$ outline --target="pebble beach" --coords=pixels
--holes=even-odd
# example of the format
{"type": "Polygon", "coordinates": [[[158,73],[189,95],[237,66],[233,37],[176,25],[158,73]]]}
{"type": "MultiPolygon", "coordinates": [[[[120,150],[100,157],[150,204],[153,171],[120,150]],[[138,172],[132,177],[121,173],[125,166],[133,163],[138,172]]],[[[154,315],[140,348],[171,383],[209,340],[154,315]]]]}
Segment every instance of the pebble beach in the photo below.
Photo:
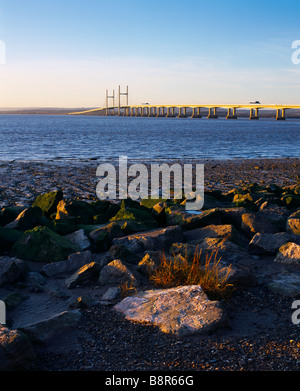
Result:
{"type": "MultiPolygon", "coordinates": [[[[182,338],[162,333],[158,328],[128,321],[111,309],[111,305],[81,308],[84,319],[73,336],[68,337],[63,341],[59,338],[47,346],[40,346],[31,370],[62,371],[209,371],[292,371],[300,369],[300,344],[298,327],[291,322],[291,297],[278,296],[272,293],[261,284],[242,289],[238,289],[229,302],[225,303],[226,310],[234,315],[233,325],[230,330],[220,330],[208,336],[189,336],[182,338]]],[[[95,174],[99,162],[92,161],[68,162],[23,162],[14,161],[0,163],[1,186],[0,197],[0,206],[29,205],[40,194],[62,188],[65,198],[87,200],[96,200],[95,190],[97,181],[95,174]]],[[[219,190],[223,192],[255,182],[262,185],[275,184],[281,187],[298,184],[300,175],[300,159],[283,159],[210,161],[200,162],[205,164],[205,191],[219,190]]],[[[269,256],[261,264],[254,261],[253,266],[261,275],[271,262],[269,256]]]]}

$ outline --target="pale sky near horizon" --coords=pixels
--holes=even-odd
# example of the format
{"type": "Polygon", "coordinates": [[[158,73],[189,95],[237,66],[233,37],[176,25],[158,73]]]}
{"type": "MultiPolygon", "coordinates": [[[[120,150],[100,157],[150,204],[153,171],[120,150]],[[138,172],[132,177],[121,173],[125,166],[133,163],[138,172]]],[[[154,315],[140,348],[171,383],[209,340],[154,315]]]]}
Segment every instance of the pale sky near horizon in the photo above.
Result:
{"type": "Polygon", "coordinates": [[[270,104],[300,104],[300,64],[292,63],[292,42],[300,39],[300,0],[217,0],[213,1],[195,0],[180,1],[176,0],[116,0],[112,1],[96,0],[0,0],[0,40],[6,49],[5,63],[0,65],[0,107],[96,107],[105,105],[105,89],[117,91],[120,84],[122,91],[129,85],[129,104],[147,102],[154,104],[216,104],[247,103],[253,99],[270,104]]]}

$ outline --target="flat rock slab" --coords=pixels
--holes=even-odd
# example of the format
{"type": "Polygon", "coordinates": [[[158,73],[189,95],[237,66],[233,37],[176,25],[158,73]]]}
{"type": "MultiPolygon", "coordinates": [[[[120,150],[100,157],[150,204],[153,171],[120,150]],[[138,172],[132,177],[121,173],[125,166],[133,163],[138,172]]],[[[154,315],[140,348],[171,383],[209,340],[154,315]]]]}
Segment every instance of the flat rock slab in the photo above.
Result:
{"type": "Polygon", "coordinates": [[[141,292],[133,296],[127,297],[119,303],[113,307],[115,310],[124,314],[126,319],[138,322],[151,324],[160,328],[162,332],[173,334],[180,336],[195,334],[206,334],[218,328],[227,326],[227,316],[221,307],[220,302],[216,301],[210,301],[207,296],[199,285],[192,285],[190,286],[181,286],[169,289],[153,290],[141,292]]]}

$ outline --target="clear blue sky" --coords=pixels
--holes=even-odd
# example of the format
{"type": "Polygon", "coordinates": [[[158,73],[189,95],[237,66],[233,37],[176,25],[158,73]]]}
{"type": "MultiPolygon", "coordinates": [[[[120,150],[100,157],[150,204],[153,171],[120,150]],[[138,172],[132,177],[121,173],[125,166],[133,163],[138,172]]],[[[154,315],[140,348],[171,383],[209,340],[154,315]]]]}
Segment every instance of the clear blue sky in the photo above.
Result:
{"type": "Polygon", "coordinates": [[[146,101],[153,103],[245,103],[256,98],[267,103],[289,103],[300,104],[300,66],[292,63],[292,42],[300,39],[300,0],[264,0],[256,1],[218,0],[212,1],[190,0],[154,0],[150,1],[126,0],[107,1],[99,0],[0,0],[0,39],[6,44],[6,64],[0,65],[0,80],[1,86],[0,107],[94,107],[104,104],[105,89],[117,91],[119,83],[122,89],[129,85],[130,103],[134,104],[146,101]]]}

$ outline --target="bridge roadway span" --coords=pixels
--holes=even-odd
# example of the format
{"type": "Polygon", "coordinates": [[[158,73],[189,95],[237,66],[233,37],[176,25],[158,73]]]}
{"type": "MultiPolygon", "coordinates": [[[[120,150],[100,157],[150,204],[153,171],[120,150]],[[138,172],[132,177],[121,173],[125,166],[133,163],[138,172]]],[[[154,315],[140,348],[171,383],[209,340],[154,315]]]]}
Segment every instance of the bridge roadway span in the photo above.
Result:
{"type": "Polygon", "coordinates": [[[259,104],[237,105],[157,105],[143,104],[141,105],[112,106],[71,113],[73,115],[89,115],[112,116],[148,117],[173,117],[184,118],[188,117],[187,108],[191,113],[191,118],[201,118],[203,114],[200,109],[208,109],[208,113],[207,118],[211,118],[213,119],[218,118],[218,114],[217,110],[220,108],[227,109],[227,119],[237,119],[237,109],[242,109],[249,110],[249,119],[254,120],[259,118],[259,110],[265,109],[276,110],[276,120],[286,120],[286,110],[300,109],[300,105],[263,105],[259,104]]]}

